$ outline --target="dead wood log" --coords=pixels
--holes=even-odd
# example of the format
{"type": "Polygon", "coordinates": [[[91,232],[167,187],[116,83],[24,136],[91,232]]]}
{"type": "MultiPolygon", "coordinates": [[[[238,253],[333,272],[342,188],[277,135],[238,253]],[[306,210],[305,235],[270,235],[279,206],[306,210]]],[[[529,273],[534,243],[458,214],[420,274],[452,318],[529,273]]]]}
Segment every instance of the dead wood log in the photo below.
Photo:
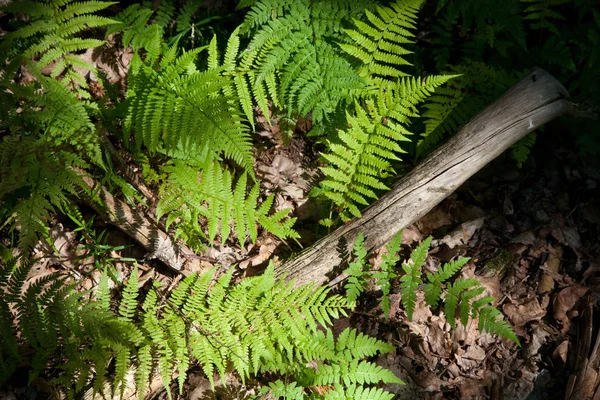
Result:
{"type": "Polygon", "coordinates": [[[432,153],[412,171],[397,182],[392,189],[364,211],[363,215],[323,238],[296,257],[276,267],[276,274],[289,280],[294,279],[297,285],[310,282],[325,283],[334,269],[344,261],[340,255],[347,253],[359,233],[364,232],[366,249],[375,249],[385,244],[398,232],[423,216],[459,187],[470,177],[524,136],[540,126],[570,111],[569,95],[565,88],[550,74],[540,69],[535,70],[496,101],[480,113],[451,139],[432,153]]]}

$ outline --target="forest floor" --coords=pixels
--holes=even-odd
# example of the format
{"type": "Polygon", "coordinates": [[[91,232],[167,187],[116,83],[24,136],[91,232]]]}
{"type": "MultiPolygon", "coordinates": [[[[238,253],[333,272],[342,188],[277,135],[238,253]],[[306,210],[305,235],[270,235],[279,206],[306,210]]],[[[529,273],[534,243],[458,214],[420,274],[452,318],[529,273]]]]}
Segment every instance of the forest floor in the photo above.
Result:
{"type": "MultiPolygon", "coordinates": [[[[475,322],[452,330],[442,313],[432,313],[420,297],[411,322],[407,322],[406,314],[399,306],[399,289],[393,291],[390,319],[386,320],[379,309],[377,288],[362,299],[354,313],[335,322],[334,329],[338,331],[350,326],[391,343],[397,348],[396,352],[382,356],[376,361],[393,371],[408,384],[386,387],[401,399],[580,399],[583,391],[597,386],[595,373],[585,375],[584,360],[596,371],[600,358],[596,336],[598,329],[597,296],[600,277],[600,160],[582,157],[558,135],[543,133],[528,162],[520,169],[510,157],[501,156],[473,177],[424,217],[404,230],[403,239],[405,253],[430,234],[434,238],[425,267],[432,271],[443,262],[463,256],[472,258],[460,273],[479,280],[494,298],[520,339],[521,348],[509,341],[478,333],[475,322]]],[[[155,261],[144,261],[145,251],[123,233],[97,219],[92,233],[105,242],[105,248],[86,243],[69,223],[57,223],[52,230],[54,251],[40,243],[37,249],[40,260],[27,279],[35,279],[56,271],[68,272],[81,280],[81,290],[91,289],[99,282],[100,264],[110,263],[119,279],[126,279],[134,258],[142,272],[140,286],[150,278],[174,285],[179,279],[155,261]]],[[[314,207],[307,199],[310,182],[316,171],[316,154],[308,143],[299,138],[283,145],[276,128],[261,133],[263,143],[273,142],[257,150],[257,168],[265,193],[276,193],[278,208],[292,208],[299,219],[297,228],[307,246],[317,238],[314,207]]],[[[225,246],[211,249],[201,256],[212,264],[219,264],[225,269],[235,265],[238,277],[257,273],[269,258],[290,250],[269,236],[262,235],[256,245],[243,249],[225,246]]],[[[243,398],[234,380],[218,394],[208,394],[206,378],[192,371],[189,376],[184,399],[243,398]]],[[[23,387],[0,394],[19,398],[23,387]]],[[[157,387],[152,398],[166,398],[166,394],[157,387]]],[[[371,262],[377,265],[377,253],[371,262]]]]}
{"type": "MultiPolygon", "coordinates": [[[[477,331],[476,322],[452,330],[442,313],[431,313],[420,298],[410,323],[400,306],[399,289],[393,290],[390,319],[386,320],[379,309],[377,288],[362,299],[354,313],[335,322],[335,330],[340,331],[349,326],[391,343],[397,348],[396,352],[382,356],[376,361],[394,372],[408,384],[387,387],[403,399],[581,399],[598,386],[595,375],[600,363],[600,342],[596,342],[599,324],[597,303],[600,281],[600,159],[580,156],[570,139],[547,129],[539,138],[527,163],[520,169],[506,154],[491,163],[421,219],[403,231],[404,255],[421,240],[433,235],[432,247],[425,268],[433,272],[441,263],[463,256],[472,258],[462,271],[463,276],[478,279],[493,297],[520,339],[522,347],[477,331]]],[[[140,286],[152,278],[173,287],[180,278],[155,260],[146,260],[146,251],[124,233],[94,217],[95,211],[82,209],[86,221],[93,220],[84,235],[69,221],[57,220],[51,229],[52,247],[41,241],[35,250],[38,260],[27,279],[31,281],[55,272],[67,273],[79,281],[81,290],[89,290],[96,286],[104,266],[109,265],[115,278],[125,282],[135,259],[141,272],[140,286]]],[[[309,200],[308,193],[318,174],[318,150],[302,133],[310,129],[309,122],[301,122],[289,141],[282,119],[269,126],[259,116],[256,146],[256,172],[261,184],[261,195],[275,194],[277,209],[290,208],[298,220],[295,228],[301,235],[300,243],[306,248],[328,232],[317,224],[325,206],[309,200]]],[[[209,249],[197,257],[224,270],[236,267],[236,278],[259,273],[269,258],[283,259],[299,248],[293,243],[284,244],[264,233],[255,244],[242,248],[233,243],[209,249]]],[[[208,394],[207,380],[192,370],[183,397],[188,399],[243,398],[233,381],[218,394],[208,394]]],[[[25,377],[22,385],[17,382],[7,391],[0,392],[0,398],[44,398],[31,393],[25,377]]],[[[124,79],[127,71],[105,68],[113,83],[124,79]]],[[[159,384],[152,398],[167,398],[159,384]]],[[[121,56],[121,66],[128,63],[131,55],[125,52],[121,56]]],[[[102,70],[101,60],[90,56],[90,61],[102,70]]],[[[138,211],[153,214],[151,208],[138,211]]],[[[378,265],[376,253],[371,263],[378,265]]]]}

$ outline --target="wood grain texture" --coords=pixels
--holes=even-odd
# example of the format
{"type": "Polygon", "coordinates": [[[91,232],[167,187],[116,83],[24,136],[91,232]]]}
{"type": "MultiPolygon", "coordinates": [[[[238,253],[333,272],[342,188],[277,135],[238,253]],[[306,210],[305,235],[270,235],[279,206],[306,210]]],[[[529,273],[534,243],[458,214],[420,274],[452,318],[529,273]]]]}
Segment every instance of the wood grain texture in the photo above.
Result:
{"type": "Polygon", "coordinates": [[[344,259],[340,256],[349,252],[359,232],[365,233],[365,245],[367,249],[377,248],[385,244],[398,232],[423,216],[455,190],[474,174],[516,142],[537,128],[569,111],[568,91],[553,77],[542,69],[536,69],[496,101],[480,113],[445,144],[432,153],[412,171],[397,182],[392,189],[364,211],[362,216],[339,228],[304,251],[297,257],[276,267],[276,276],[295,280],[297,285],[310,282],[323,283],[336,275],[335,269],[344,259]]]}

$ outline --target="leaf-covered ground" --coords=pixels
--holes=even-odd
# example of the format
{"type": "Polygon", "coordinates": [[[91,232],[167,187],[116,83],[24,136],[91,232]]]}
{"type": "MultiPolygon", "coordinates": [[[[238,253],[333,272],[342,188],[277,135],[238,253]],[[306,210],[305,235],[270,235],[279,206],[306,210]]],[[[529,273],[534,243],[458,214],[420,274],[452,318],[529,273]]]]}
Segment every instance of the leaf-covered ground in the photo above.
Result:
{"type": "MultiPolygon", "coordinates": [[[[361,300],[355,313],[348,318],[337,321],[335,327],[339,331],[350,326],[390,342],[398,349],[395,353],[381,357],[378,362],[400,376],[408,385],[388,387],[402,399],[550,399],[557,398],[584,399],[586,393],[594,393],[600,356],[597,344],[596,288],[600,275],[600,227],[600,160],[580,156],[568,140],[550,126],[541,137],[528,162],[519,170],[512,159],[502,156],[476,175],[422,219],[404,230],[405,251],[430,234],[435,238],[425,267],[433,272],[441,264],[459,256],[472,257],[461,274],[479,280],[494,298],[522,341],[521,349],[509,341],[478,333],[475,322],[452,330],[442,314],[431,311],[419,301],[410,324],[400,306],[399,289],[392,296],[391,318],[386,322],[378,306],[377,287],[361,300]]],[[[99,280],[99,265],[112,265],[118,279],[125,280],[135,258],[140,264],[142,286],[149,277],[172,284],[179,280],[155,261],[144,261],[145,252],[123,233],[95,218],[91,231],[104,246],[95,245],[93,235],[82,236],[74,227],[60,220],[52,227],[53,247],[40,243],[36,250],[39,261],[28,278],[32,280],[59,270],[81,279],[81,290],[91,289],[99,280]]],[[[288,140],[277,124],[257,135],[256,167],[264,193],[276,193],[277,207],[292,208],[299,219],[297,226],[305,246],[326,233],[316,222],[318,208],[307,197],[317,166],[314,144],[302,136],[303,126],[288,140]]],[[[238,277],[259,272],[269,258],[285,256],[298,245],[282,243],[264,234],[255,245],[241,250],[233,242],[198,255],[205,262],[236,268],[238,277]]],[[[233,376],[228,387],[219,389],[218,394],[210,393],[207,381],[198,373],[191,372],[184,398],[243,398],[241,384],[233,376]]],[[[28,387],[25,380],[0,393],[2,397],[20,397],[33,390],[34,398],[46,397],[35,384],[28,387]]],[[[154,395],[162,399],[165,395],[157,383],[154,395]]],[[[371,261],[377,266],[377,253],[371,261]]]]}
{"type": "MultiPolygon", "coordinates": [[[[350,326],[392,343],[398,350],[377,360],[380,364],[392,370],[408,384],[387,388],[403,399],[585,399],[599,388],[600,344],[596,337],[598,330],[597,286],[600,282],[600,159],[580,156],[562,123],[552,122],[540,136],[528,162],[519,170],[512,159],[502,156],[471,179],[423,218],[404,230],[405,253],[430,234],[435,238],[426,265],[432,272],[442,263],[459,256],[472,257],[471,261],[463,270],[464,275],[479,280],[494,298],[521,340],[521,349],[509,341],[479,334],[474,323],[453,330],[443,317],[419,303],[409,324],[400,303],[397,287],[392,297],[391,319],[386,322],[378,306],[377,287],[361,300],[355,314],[336,322],[338,332],[350,326]]],[[[51,228],[52,244],[40,242],[35,250],[38,261],[28,277],[29,282],[57,271],[81,280],[80,290],[88,290],[97,285],[102,268],[109,264],[117,280],[125,281],[135,259],[139,264],[141,286],[150,278],[173,285],[180,279],[155,260],[146,260],[147,253],[129,237],[103,221],[90,210],[83,210],[90,227],[83,231],[67,221],[56,220],[51,228]]],[[[255,144],[256,170],[264,195],[275,193],[277,209],[290,208],[298,219],[296,229],[302,235],[301,244],[307,246],[328,232],[316,223],[326,206],[309,200],[308,193],[318,175],[318,146],[303,134],[310,129],[307,120],[291,126],[284,117],[274,118],[272,127],[259,115],[255,144]]],[[[242,249],[234,241],[194,256],[206,263],[236,269],[236,278],[259,273],[269,259],[286,257],[300,247],[295,243],[283,243],[268,235],[262,235],[256,244],[242,249]]],[[[187,383],[184,399],[226,399],[243,398],[241,383],[233,375],[227,385],[211,393],[207,379],[192,371],[187,383]]],[[[84,53],[82,57],[102,70],[113,83],[124,82],[131,52],[119,50],[109,54],[84,53]]],[[[37,381],[29,384],[24,373],[23,379],[0,391],[0,398],[45,398],[49,395],[37,381]]],[[[159,383],[155,382],[153,398],[167,398],[159,383]]],[[[2,238],[4,244],[10,243],[9,238],[2,238]]]]}

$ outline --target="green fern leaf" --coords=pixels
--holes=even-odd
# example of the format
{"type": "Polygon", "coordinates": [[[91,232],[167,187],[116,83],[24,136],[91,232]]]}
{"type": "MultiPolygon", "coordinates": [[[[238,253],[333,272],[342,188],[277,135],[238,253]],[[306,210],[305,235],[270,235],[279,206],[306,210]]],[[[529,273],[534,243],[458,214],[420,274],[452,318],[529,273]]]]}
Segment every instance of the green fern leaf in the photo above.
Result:
{"type": "Polygon", "coordinates": [[[427,276],[428,282],[425,286],[424,291],[426,304],[433,307],[437,307],[442,291],[442,284],[455,275],[471,258],[466,257],[463,257],[446,264],[435,273],[428,273],[427,276]]]}

